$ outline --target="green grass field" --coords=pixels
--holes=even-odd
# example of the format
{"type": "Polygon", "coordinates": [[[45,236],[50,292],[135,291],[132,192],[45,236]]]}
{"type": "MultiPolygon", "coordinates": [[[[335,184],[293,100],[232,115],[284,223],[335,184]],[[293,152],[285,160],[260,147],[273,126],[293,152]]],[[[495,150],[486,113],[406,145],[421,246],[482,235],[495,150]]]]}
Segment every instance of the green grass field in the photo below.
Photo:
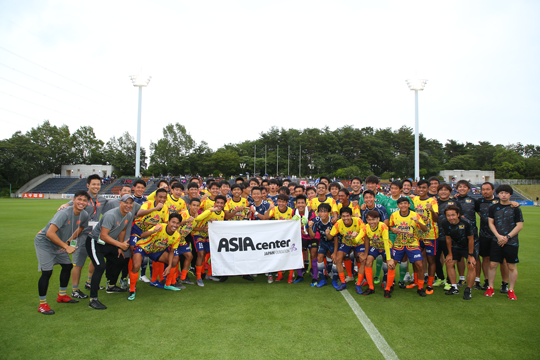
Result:
{"type": "MultiPolygon", "coordinates": [[[[14,359],[82,358],[86,357],[140,359],[144,358],[245,359],[384,358],[342,295],[331,287],[311,288],[309,278],[301,284],[274,283],[267,285],[265,276],[258,276],[253,283],[239,277],[231,278],[225,283],[205,282],[205,287],[190,286],[181,292],[168,292],[139,282],[136,301],[128,302],[125,294],[100,294],[100,300],[109,307],[104,311],[89,309],[86,299],[77,304],[57,304],[55,300],[59,283],[59,267],[55,267],[48,294],[48,301],[56,315],[44,316],[37,312],[38,302],[37,283],[40,276],[33,243],[34,236],[50,219],[63,201],[41,200],[0,199],[1,236],[0,289],[0,359],[14,359]]],[[[540,249],[537,235],[540,231],[540,208],[523,208],[525,226],[521,234],[519,276],[516,292],[519,301],[512,302],[497,291],[493,298],[485,298],[482,292],[473,290],[473,300],[466,302],[459,296],[445,296],[441,288],[436,288],[434,294],[421,299],[414,290],[395,290],[391,299],[385,299],[379,286],[374,295],[368,297],[357,295],[352,285],[347,289],[400,359],[452,359],[464,357],[475,359],[538,359],[540,349],[540,294],[536,259],[540,249]]]]}

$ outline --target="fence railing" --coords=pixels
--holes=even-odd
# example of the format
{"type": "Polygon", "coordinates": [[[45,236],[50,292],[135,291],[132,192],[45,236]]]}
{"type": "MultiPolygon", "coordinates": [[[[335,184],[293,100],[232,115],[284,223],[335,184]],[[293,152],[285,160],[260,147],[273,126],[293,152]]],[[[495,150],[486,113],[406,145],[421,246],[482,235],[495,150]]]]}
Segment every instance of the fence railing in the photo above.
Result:
{"type": "Polygon", "coordinates": [[[538,185],[540,184],[540,180],[530,179],[497,179],[496,178],[495,183],[507,184],[512,185],[538,185]]]}

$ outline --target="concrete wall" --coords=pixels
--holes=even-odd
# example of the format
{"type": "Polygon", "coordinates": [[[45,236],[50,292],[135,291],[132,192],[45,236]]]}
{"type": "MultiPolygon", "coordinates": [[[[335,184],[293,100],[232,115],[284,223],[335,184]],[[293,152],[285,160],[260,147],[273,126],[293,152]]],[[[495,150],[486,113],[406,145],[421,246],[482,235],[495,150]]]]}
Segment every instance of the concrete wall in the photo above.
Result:
{"type": "Polygon", "coordinates": [[[444,170],[439,172],[439,175],[445,179],[443,180],[450,183],[455,182],[462,180],[466,180],[474,184],[480,184],[484,182],[495,182],[495,171],[465,170],[444,170]],[[455,178],[455,180],[452,179],[455,178]]]}
{"type": "Polygon", "coordinates": [[[28,191],[29,190],[39,185],[49,179],[54,177],[54,174],[43,174],[29,181],[25,184],[15,193],[18,198],[18,195],[28,191]]]}
{"type": "Polygon", "coordinates": [[[61,176],[71,176],[75,178],[79,178],[82,174],[82,178],[86,178],[90,175],[97,174],[102,177],[106,177],[111,175],[115,168],[111,165],[98,165],[100,164],[90,165],[77,164],[73,165],[62,165],[61,170],[61,176]]]}

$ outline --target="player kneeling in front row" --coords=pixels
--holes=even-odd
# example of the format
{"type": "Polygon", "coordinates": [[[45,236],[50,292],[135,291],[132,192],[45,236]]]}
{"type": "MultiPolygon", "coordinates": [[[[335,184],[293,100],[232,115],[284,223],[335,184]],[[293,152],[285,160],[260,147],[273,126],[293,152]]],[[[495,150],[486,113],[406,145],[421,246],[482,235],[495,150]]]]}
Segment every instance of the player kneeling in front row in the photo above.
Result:
{"type": "Polygon", "coordinates": [[[358,237],[359,240],[365,242],[365,250],[369,249],[368,255],[366,260],[365,269],[365,277],[369,285],[369,289],[363,292],[364,295],[370,295],[374,293],[373,270],[372,268],[374,260],[380,255],[387,264],[388,268],[386,287],[384,293],[384,298],[390,298],[395,276],[395,264],[392,258],[392,244],[389,238],[388,226],[380,221],[380,214],[375,210],[371,210],[366,215],[367,224],[363,227],[358,237]]]}
{"type": "Polygon", "coordinates": [[[442,224],[441,230],[445,237],[448,250],[448,254],[446,258],[448,277],[452,287],[444,294],[449,295],[459,294],[456,279],[455,264],[461,261],[462,258],[467,258],[468,269],[467,278],[467,286],[465,289],[463,299],[468,300],[472,299],[471,288],[474,284],[476,273],[476,262],[478,258],[478,253],[475,248],[474,239],[474,230],[470,222],[461,216],[459,207],[450,204],[445,210],[446,219],[442,224]]]}
{"type": "Polygon", "coordinates": [[[107,270],[109,279],[114,279],[114,284],[107,286],[107,293],[118,293],[127,291],[115,285],[117,279],[123,267],[125,259],[124,251],[129,250],[129,242],[130,230],[133,219],[132,209],[134,201],[133,195],[125,194],[120,198],[119,207],[109,211],[103,215],[98,223],[86,239],[86,250],[95,268],[92,278],[91,283],[89,307],[100,311],[108,308],[98,300],[98,292],[102,276],[106,268],[107,270]]]}
{"type": "MultiPolygon", "coordinates": [[[[406,197],[402,197],[397,200],[397,204],[399,211],[392,213],[389,223],[391,231],[398,235],[397,236],[394,244],[393,257],[396,262],[400,263],[406,254],[413,266],[417,274],[423,274],[423,259],[419,244],[418,235],[419,231],[426,232],[429,230],[420,216],[416,213],[410,210],[410,203],[406,197]]],[[[418,278],[418,288],[417,292],[420,296],[425,297],[427,293],[423,290],[424,280],[422,276],[418,278]]]]}
{"type": "Polygon", "coordinates": [[[89,201],[90,197],[86,191],[81,190],[74,193],[73,206],[57,212],[47,225],[36,236],[34,241],[38,262],[38,270],[42,272],[38,285],[40,304],[37,311],[46,315],[51,315],[55,313],[47,304],[46,297],[50,278],[55,264],[60,264],[62,268],[60,275],[60,291],[56,302],[63,303],[77,303],[79,300],[71,299],[66,293],[67,287],[73,266],[69,254],[75,253],[76,247],[69,246],[66,242],[70,239],[73,241],[88,225],[89,216],[85,209],[89,201]]]}
{"type": "Polygon", "coordinates": [[[181,239],[181,235],[178,230],[182,221],[182,216],[177,213],[169,214],[169,219],[168,224],[158,224],[147,231],[143,232],[140,239],[135,245],[132,257],[133,266],[130,272],[130,290],[128,300],[134,300],[136,295],[136,290],[135,286],[138,278],[138,273],[144,257],[148,257],[155,262],[160,262],[167,265],[162,276],[167,277],[166,282],[165,289],[175,291],[180,291],[181,289],[171,285],[175,273],[170,270],[176,267],[179,261],[179,256],[175,254],[181,239]]]}

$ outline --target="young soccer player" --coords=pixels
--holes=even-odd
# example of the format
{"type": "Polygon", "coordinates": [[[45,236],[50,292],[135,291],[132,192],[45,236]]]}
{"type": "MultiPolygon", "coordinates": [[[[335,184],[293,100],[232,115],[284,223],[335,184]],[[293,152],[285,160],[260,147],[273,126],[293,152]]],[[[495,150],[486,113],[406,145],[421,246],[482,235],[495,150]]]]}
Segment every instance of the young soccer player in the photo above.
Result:
{"type": "Polygon", "coordinates": [[[279,193],[278,194],[279,183],[277,179],[272,179],[268,182],[269,186],[268,195],[267,201],[272,202],[276,207],[277,205],[277,200],[279,193]]]}
{"type": "MultiPolygon", "coordinates": [[[[116,279],[121,271],[124,263],[124,251],[129,250],[129,233],[133,218],[132,209],[134,201],[131,195],[125,194],[120,199],[120,203],[119,207],[105,213],[86,240],[86,248],[95,269],[91,284],[89,307],[98,310],[103,310],[108,308],[98,300],[98,295],[99,285],[103,274],[106,268],[109,273],[109,277],[116,279]]],[[[119,287],[114,284],[107,286],[106,293],[116,293],[125,292],[126,290],[119,287]]]]}
{"type": "Polygon", "coordinates": [[[220,189],[219,184],[216,182],[212,182],[208,187],[210,194],[207,198],[202,199],[200,211],[203,212],[208,209],[214,207],[215,200],[218,195],[219,195],[220,189]]]}
{"type": "Polygon", "coordinates": [[[362,188],[362,180],[358,177],[356,176],[351,179],[350,187],[351,186],[352,191],[350,194],[350,200],[353,204],[354,205],[358,205],[359,203],[360,196],[362,195],[361,186],[362,188]]]}
{"type": "Polygon", "coordinates": [[[446,240],[448,252],[446,259],[448,277],[452,285],[451,289],[445,292],[446,295],[452,295],[459,294],[454,266],[458,262],[463,258],[467,259],[468,268],[467,279],[467,286],[465,289],[463,299],[469,301],[472,297],[471,290],[476,274],[476,260],[478,256],[475,246],[474,233],[474,229],[469,221],[465,218],[461,216],[460,209],[454,205],[449,205],[444,211],[446,219],[442,224],[441,232],[443,232],[446,240]]]}
{"type": "MultiPolygon", "coordinates": [[[[378,188],[380,181],[378,177],[374,175],[371,175],[366,178],[366,186],[368,190],[372,191],[375,196],[375,200],[373,200],[377,203],[384,203],[386,196],[378,191],[378,188]]],[[[365,203],[364,195],[362,195],[359,199],[359,206],[361,207],[361,211],[362,210],[366,208],[362,205],[365,203]]]]}
{"type": "MultiPolygon", "coordinates": [[[[419,236],[418,231],[428,232],[428,228],[418,214],[410,210],[410,205],[408,199],[404,197],[397,200],[397,203],[400,210],[391,215],[389,223],[390,230],[397,235],[393,248],[393,257],[396,262],[400,263],[405,255],[413,265],[415,269],[415,274],[423,274],[423,260],[418,238],[419,236]]],[[[426,294],[423,289],[424,278],[421,276],[414,280],[418,285],[417,293],[424,298],[426,294]]]]}
{"type": "MultiPolygon", "coordinates": [[[[162,189],[166,190],[167,195],[169,192],[169,183],[167,180],[163,179],[161,179],[158,183],[158,189],[162,189]]],[[[153,192],[147,197],[147,201],[154,201],[157,193],[157,190],[153,192]]]]}
{"type": "Polygon", "coordinates": [[[500,200],[499,204],[493,204],[489,209],[489,226],[495,237],[492,242],[490,252],[489,286],[484,295],[492,297],[494,293],[494,281],[498,265],[505,259],[508,265],[509,275],[509,281],[508,298],[511,300],[517,300],[514,289],[517,279],[518,273],[517,269],[519,244],[518,233],[522,230],[524,221],[520,207],[513,207],[510,201],[513,191],[511,185],[501,185],[497,187],[496,192],[500,200]]]}
{"type": "Polygon", "coordinates": [[[171,193],[167,195],[167,200],[165,204],[168,208],[170,213],[179,213],[187,208],[185,202],[182,198],[184,188],[182,184],[178,182],[171,185],[171,193]]]}
{"type": "Polygon", "coordinates": [[[250,208],[251,218],[253,220],[267,220],[268,216],[267,212],[275,206],[262,198],[264,198],[263,193],[264,187],[254,187],[251,194],[253,198],[253,203],[250,208]]]}
{"type": "Polygon", "coordinates": [[[144,204],[147,200],[147,199],[144,195],[144,193],[146,189],[146,183],[141,179],[137,179],[133,184],[133,192],[135,204],[136,203],[140,205],[144,204]]]}
{"type": "Polygon", "coordinates": [[[190,182],[187,186],[187,195],[186,195],[182,198],[186,204],[189,204],[191,199],[196,198],[200,199],[199,198],[200,194],[199,193],[199,187],[198,183],[194,182],[190,182]]]}
{"type": "MultiPolygon", "coordinates": [[[[321,203],[318,207],[318,216],[313,220],[308,222],[308,230],[311,238],[315,239],[315,233],[318,233],[320,237],[318,252],[317,264],[318,276],[319,280],[316,285],[311,286],[322,287],[328,284],[325,275],[325,262],[324,264],[325,257],[330,256],[330,261],[327,260],[329,269],[333,269],[334,250],[335,246],[334,242],[328,238],[334,224],[331,221],[330,216],[331,206],[327,203],[321,203]]],[[[333,281],[337,281],[338,277],[337,268],[334,272],[333,281]]]]}
{"type": "Polygon", "coordinates": [[[392,256],[392,244],[389,237],[388,225],[380,221],[380,214],[374,210],[370,210],[366,215],[368,224],[363,226],[358,239],[364,240],[364,252],[368,253],[365,265],[365,276],[369,285],[369,289],[363,292],[364,295],[370,295],[374,293],[373,270],[373,262],[381,254],[388,267],[387,280],[384,295],[385,298],[390,298],[395,276],[395,265],[392,256]]]}
{"type": "Polygon", "coordinates": [[[332,219],[331,217],[332,225],[336,223],[338,219],[338,214],[337,205],[334,199],[327,196],[327,186],[325,182],[320,182],[317,186],[317,197],[311,199],[308,205],[311,209],[315,210],[315,211],[318,216],[317,210],[320,204],[325,203],[329,204],[331,208],[331,213],[332,219]]]}
{"type": "Polygon", "coordinates": [[[428,194],[427,192],[428,197],[432,197],[436,198],[438,193],[438,186],[440,185],[440,181],[438,177],[434,176],[433,176],[428,179],[429,188],[428,189],[428,194]]]}
{"type": "Polygon", "coordinates": [[[415,196],[412,191],[412,181],[408,179],[406,179],[402,181],[402,194],[412,199],[415,196]]]}
{"type": "MultiPolygon", "coordinates": [[[[428,181],[424,180],[420,180],[417,184],[417,189],[418,195],[412,199],[417,213],[422,219],[429,231],[420,234],[420,245],[427,258],[428,268],[427,270],[428,282],[425,293],[429,295],[433,293],[433,286],[436,267],[435,258],[437,254],[437,247],[438,228],[437,224],[438,216],[438,204],[436,198],[428,196],[428,181]]],[[[425,279],[425,274],[418,273],[416,274],[418,278],[422,277],[425,279]]],[[[407,287],[414,287],[416,283],[413,283],[407,287]]]]}
{"type": "Polygon", "coordinates": [[[200,206],[200,198],[192,198],[189,202],[188,209],[181,212],[182,220],[179,231],[182,236],[177,252],[180,258],[183,256],[184,258],[182,270],[176,286],[180,288],[182,284],[190,285],[196,284],[188,279],[188,272],[193,261],[193,257],[197,255],[193,237],[191,233],[197,226],[195,219],[199,214],[198,213],[200,206]],[[194,249],[190,250],[190,245],[194,249]],[[195,250],[195,255],[192,254],[195,250]]]}
{"type": "MultiPolygon", "coordinates": [[[[293,215],[293,210],[287,205],[289,201],[289,197],[284,194],[279,194],[277,198],[277,207],[271,208],[268,213],[268,220],[291,220],[293,215]]],[[[294,270],[290,270],[289,273],[288,283],[293,283],[294,270]]],[[[277,282],[281,281],[283,277],[282,271],[279,271],[275,280],[277,282]]],[[[272,274],[270,274],[268,278],[268,284],[273,282],[272,274]]]]}
{"type": "Polygon", "coordinates": [[[338,202],[339,204],[338,193],[341,188],[341,187],[338,182],[334,182],[329,185],[329,189],[330,193],[329,197],[333,198],[336,202],[337,204],[338,202]]]}
{"type": "Polygon", "coordinates": [[[141,234],[141,238],[136,243],[133,253],[133,267],[130,271],[130,290],[127,300],[135,300],[136,294],[136,288],[135,286],[140,266],[144,257],[150,257],[155,263],[159,262],[167,266],[163,271],[162,276],[167,277],[167,281],[168,285],[161,285],[156,287],[174,291],[178,291],[181,289],[171,285],[173,275],[170,271],[178,264],[179,256],[174,253],[180,243],[181,234],[177,232],[183,219],[179,213],[170,214],[168,223],[157,224],[141,234]]]}
{"type": "Polygon", "coordinates": [[[341,291],[347,288],[345,273],[343,262],[346,257],[354,250],[358,254],[363,251],[361,244],[357,243],[356,239],[364,224],[361,219],[352,216],[352,210],[348,207],[342,207],[340,211],[341,219],[336,222],[328,236],[328,240],[334,240],[334,247],[333,252],[334,256],[334,260],[341,283],[339,286],[333,280],[333,285],[336,290],[341,291]],[[339,241],[337,234],[341,234],[341,244],[339,241]]]}
{"type": "Polygon", "coordinates": [[[231,187],[232,198],[228,199],[227,203],[224,208],[225,212],[225,220],[232,220],[237,221],[242,220],[246,217],[246,212],[249,208],[248,202],[246,198],[242,197],[242,193],[243,189],[241,184],[234,183],[231,187]]]}
{"type": "MultiPolygon", "coordinates": [[[[312,284],[316,284],[318,279],[317,262],[318,234],[313,240],[311,237],[307,228],[308,222],[313,220],[316,216],[314,212],[307,210],[307,199],[305,195],[299,194],[296,199],[296,208],[294,211],[293,219],[297,220],[301,220],[302,251],[309,251],[310,255],[313,274],[312,284]]],[[[297,269],[298,278],[292,283],[298,283],[304,280],[303,275],[304,268],[300,269],[297,269]]]]}
{"type": "Polygon", "coordinates": [[[74,193],[73,205],[57,212],[44,228],[36,235],[34,242],[36,253],[38,260],[38,270],[42,273],[38,283],[38,287],[40,303],[37,311],[45,315],[51,315],[55,313],[48,305],[46,298],[49,282],[55,264],[60,264],[62,268],[60,275],[60,288],[57,302],[62,303],[77,303],[78,301],[69,297],[66,293],[71,271],[73,267],[69,254],[73,254],[76,250],[78,245],[77,240],[78,236],[87,227],[90,216],[85,210],[90,199],[90,195],[85,190],[81,190],[74,193]],[[69,240],[73,241],[71,245],[66,243],[69,240]]]}
{"type": "Polygon", "coordinates": [[[220,194],[224,196],[228,199],[232,197],[231,188],[231,187],[228,181],[224,180],[223,180],[219,182],[220,190],[220,194]]]}

